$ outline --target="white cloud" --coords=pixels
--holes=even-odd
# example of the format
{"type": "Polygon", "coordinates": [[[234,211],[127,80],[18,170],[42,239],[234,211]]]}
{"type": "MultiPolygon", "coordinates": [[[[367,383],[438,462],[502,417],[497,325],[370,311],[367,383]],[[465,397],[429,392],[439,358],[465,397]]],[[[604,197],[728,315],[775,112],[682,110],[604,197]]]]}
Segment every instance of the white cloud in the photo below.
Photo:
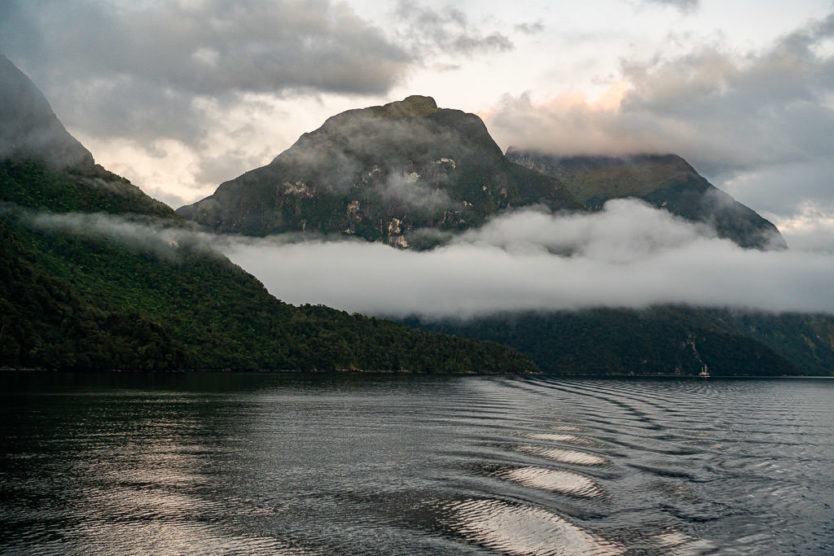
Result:
{"type": "Polygon", "coordinates": [[[388,177],[380,191],[384,201],[388,202],[395,201],[408,207],[433,211],[437,209],[453,207],[457,205],[444,190],[432,188],[415,173],[406,174],[394,172],[388,177]]]}
{"type": "Polygon", "coordinates": [[[819,209],[815,204],[806,204],[799,213],[789,218],[780,219],[775,222],[793,250],[813,252],[825,252],[834,254],[834,210],[829,212],[819,209]]]}
{"type": "Polygon", "coordinates": [[[834,36],[834,14],[787,34],[763,50],[742,53],[726,47],[721,40],[699,44],[682,54],[662,55],[644,61],[622,60],[619,74],[607,92],[593,99],[581,92],[564,92],[544,102],[532,101],[531,95],[505,96],[499,107],[485,118],[499,144],[561,155],[621,155],[643,153],[676,153],[690,161],[699,171],[736,195],[745,183],[748,195],[740,195],[740,201],[752,204],[753,208],[788,215],[805,202],[823,202],[830,198],[831,180],[820,177],[829,174],[834,153],[834,108],[829,99],[834,84],[834,56],[819,47],[834,36]],[[781,174],[779,182],[772,178],[781,174]]]}
{"type": "Polygon", "coordinates": [[[467,316],[501,311],[571,309],[605,306],[637,308],[666,303],[740,307],[774,311],[834,311],[834,257],[829,253],[791,251],[767,252],[740,249],[731,242],[704,235],[705,230],[632,200],[611,201],[599,214],[562,216],[527,210],[500,216],[480,230],[465,233],[448,246],[425,252],[400,251],[380,244],[338,241],[311,241],[291,243],[280,237],[232,242],[223,248],[231,259],[262,280],[275,296],[292,303],[320,303],[347,310],[380,315],[467,316]]]}
{"type": "Polygon", "coordinates": [[[313,303],[378,316],[465,317],[518,310],[575,310],[594,307],[642,308],[667,303],[773,311],[823,312],[834,314],[834,253],[829,242],[834,236],[834,218],[822,229],[803,228],[798,223],[793,237],[804,237],[801,249],[773,252],[744,250],[730,242],[710,236],[708,230],[634,200],[610,201],[601,213],[557,215],[531,209],[515,211],[493,219],[482,228],[458,236],[447,246],[424,252],[399,250],[383,244],[286,234],[264,238],[211,235],[152,221],[138,221],[100,214],[28,214],[27,221],[40,228],[113,238],[134,249],[150,250],[166,260],[177,262],[181,248],[223,251],[233,261],[260,279],[275,297],[294,304],[313,303]]]}

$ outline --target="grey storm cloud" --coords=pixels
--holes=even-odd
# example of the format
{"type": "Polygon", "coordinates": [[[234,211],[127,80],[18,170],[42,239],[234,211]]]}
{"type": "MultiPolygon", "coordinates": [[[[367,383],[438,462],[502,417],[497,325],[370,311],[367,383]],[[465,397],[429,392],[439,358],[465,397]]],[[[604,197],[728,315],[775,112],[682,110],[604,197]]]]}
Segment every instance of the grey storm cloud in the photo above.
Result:
{"type": "Polygon", "coordinates": [[[371,94],[384,93],[402,77],[413,60],[408,52],[388,40],[382,30],[361,19],[346,5],[325,0],[261,0],[182,2],[166,1],[131,4],[85,1],[70,2],[56,1],[30,2],[12,0],[0,3],[0,49],[27,71],[54,103],[64,121],[99,137],[128,137],[140,142],[162,137],[197,143],[203,138],[207,115],[195,100],[205,96],[228,106],[238,102],[240,95],[248,93],[290,94],[301,91],[371,94]]]}
{"type": "Polygon", "coordinates": [[[525,35],[535,35],[544,32],[545,26],[543,22],[541,20],[533,22],[528,22],[517,24],[514,27],[515,30],[525,35]]]}
{"type": "Polygon", "coordinates": [[[684,12],[688,12],[696,10],[699,6],[701,0],[643,0],[645,3],[650,4],[670,6],[678,9],[684,12]]]}
{"type": "Polygon", "coordinates": [[[152,142],[159,138],[175,139],[198,147],[208,136],[206,128],[208,117],[195,102],[191,93],[163,86],[132,75],[121,75],[116,77],[95,79],[88,81],[77,79],[61,86],[61,91],[54,96],[56,106],[60,107],[61,119],[78,125],[74,126],[95,137],[120,138],[128,139],[144,144],[149,151],[153,152],[152,142]]]}
{"type": "MultiPolygon", "coordinates": [[[[400,0],[396,14],[405,25],[401,32],[403,44],[411,44],[411,50],[417,58],[421,57],[428,51],[448,54],[471,55],[475,54],[508,51],[514,48],[512,41],[505,34],[495,31],[485,34],[469,21],[465,13],[452,7],[437,10],[406,0],[400,0]]],[[[533,31],[536,24],[527,27],[533,31]]]]}
{"type": "MultiPolygon", "coordinates": [[[[813,178],[819,178],[830,171],[834,157],[834,108],[830,101],[830,92],[834,87],[834,56],[820,46],[834,35],[834,14],[785,36],[763,51],[740,55],[726,51],[716,44],[701,45],[688,53],[670,58],[661,56],[649,61],[622,60],[620,76],[628,88],[617,109],[603,109],[561,98],[538,106],[528,96],[506,97],[497,111],[487,119],[492,131],[503,145],[533,149],[557,155],[622,155],[650,152],[681,154],[705,175],[729,180],[742,173],[755,171],[767,177],[790,165],[802,165],[813,178]]],[[[784,202],[823,201],[830,196],[831,179],[813,179],[807,185],[783,184],[775,190],[764,183],[744,201],[768,203],[773,210],[786,209],[784,202]],[[804,187],[804,198],[785,194],[794,187],[804,187]]]]}
{"type": "Polygon", "coordinates": [[[505,311],[576,309],[596,307],[644,308],[655,304],[678,303],[714,307],[734,307],[776,312],[797,311],[834,313],[834,254],[822,252],[793,250],[777,252],[743,250],[732,243],[710,236],[707,230],[633,200],[610,201],[600,214],[556,215],[534,210],[517,211],[498,217],[480,229],[459,236],[449,245],[426,252],[401,251],[381,244],[356,241],[316,241],[290,242],[280,236],[226,243],[223,249],[232,260],[259,278],[276,297],[292,303],[320,303],[343,309],[382,316],[467,317],[505,311]]]}
{"type": "Polygon", "coordinates": [[[349,7],[324,0],[302,1],[245,0],[231,3],[217,0],[189,3],[165,1],[128,7],[106,2],[4,2],[3,47],[33,64],[48,63],[61,82],[112,75],[129,75],[163,86],[198,94],[215,94],[222,91],[276,92],[294,88],[353,93],[385,93],[409,63],[409,54],[387,40],[382,31],[362,20],[349,7]]]}

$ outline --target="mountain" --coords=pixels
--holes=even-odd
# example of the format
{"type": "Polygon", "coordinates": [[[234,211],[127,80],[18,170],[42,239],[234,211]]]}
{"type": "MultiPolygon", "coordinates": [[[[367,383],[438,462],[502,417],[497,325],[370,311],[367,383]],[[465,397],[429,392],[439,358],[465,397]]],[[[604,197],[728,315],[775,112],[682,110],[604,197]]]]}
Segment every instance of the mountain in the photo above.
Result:
{"type": "Polygon", "coordinates": [[[598,210],[610,198],[636,197],[688,220],[708,224],[720,237],[728,239],[745,248],[770,249],[784,249],[788,245],[773,224],[710,183],[682,158],[676,155],[641,155],[619,158],[595,156],[559,157],[531,151],[511,150],[507,151],[507,158],[526,167],[559,179],[567,188],[575,199],[591,210],[598,210]]]}
{"type": "Polygon", "coordinates": [[[93,158],[90,152],[67,132],[55,115],[46,99],[29,78],[8,60],[4,55],[0,54],[0,159],[35,157],[51,168],[81,167],[93,165],[93,158]]]}
{"type": "Polygon", "coordinates": [[[260,282],[187,232],[188,224],[165,205],[150,198],[126,180],[95,164],[89,152],[66,132],[41,94],[26,76],[4,58],[0,62],[2,78],[0,192],[0,368],[179,370],[190,369],[405,370],[419,372],[532,372],[537,368],[529,359],[504,346],[413,329],[397,324],[318,306],[293,307],[272,297],[260,282]]]}
{"type": "MultiPolygon", "coordinates": [[[[321,128],[305,135],[269,164],[221,185],[212,196],[177,212],[215,231],[257,235],[302,231],[360,237],[401,247],[430,248],[442,234],[477,226],[503,209],[540,204],[555,210],[599,210],[607,199],[635,196],[688,220],[710,225],[716,233],[746,248],[785,248],[785,242],[772,224],[713,186],[678,155],[647,155],[624,158],[586,157],[559,158],[511,150],[504,157],[478,117],[455,110],[439,109],[432,98],[415,96],[385,105],[345,112],[328,119],[321,128]]],[[[533,359],[543,371],[558,374],[627,375],[697,375],[706,364],[715,376],[731,374],[770,376],[805,374],[829,375],[834,367],[834,318],[823,315],[776,315],[663,305],[646,310],[603,309],[569,312],[502,314],[463,321],[406,319],[408,325],[512,346],[533,359]]]]}
{"type": "Polygon", "coordinates": [[[746,248],[783,249],[787,245],[774,225],[702,178],[686,161],[675,155],[642,155],[623,158],[599,157],[556,157],[530,151],[509,150],[504,157],[479,117],[456,110],[440,109],[431,97],[411,96],[399,102],[344,112],[328,119],[319,129],[301,136],[295,144],[268,164],[220,185],[212,196],[177,210],[180,215],[217,232],[260,236],[288,232],[307,232],[355,236],[400,247],[432,247],[447,233],[478,226],[503,209],[538,204],[553,210],[599,210],[608,198],[635,197],[689,220],[710,225],[720,237],[729,239],[746,248]]]}
{"type": "Polygon", "coordinates": [[[556,210],[581,208],[558,180],[510,162],[492,139],[480,117],[457,110],[440,109],[431,97],[411,96],[399,102],[344,112],[328,119],[319,129],[301,136],[295,144],[268,164],[220,185],[212,196],[177,210],[180,215],[217,232],[260,236],[285,232],[309,232],[355,236],[400,247],[432,245],[438,232],[453,232],[482,224],[487,218],[508,207],[540,204],[556,210]]]}
{"type": "Polygon", "coordinates": [[[31,208],[58,211],[104,211],[112,213],[129,213],[171,218],[176,216],[171,208],[149,197],[127,180],[108,171],[95,163],[91,153],[66,130],[52,110],[48,102],[31,80],[4,56],[0,54],[0,178],[2,182],[2,200],[31,208]]]}
{"type": "Polygon", "coordinates": [[[543,372],[560,375],[588,375],[601,376],[648,375],[697,376],[705,365],[713,376],[746,376],[831,375],[834,368],[834,318],[821,315],[770,315],[676,306],[662,306],[640,311],[625,309],[598,309],[575,312],[530,312],[489,316],[463,321],[453,319],[433,320],[406,319],[407,324],[458,335],[503,343],[514,347],[537,362],[543,372]]]}
{"type": "Polygon", "coordinates": [[[713,376],[737,376],[834,375],[834,316],[818,314],[772,314],[742,311],[675,306],[661,306],[643,310],[617,309],[597,309],[573,312],[529,312],[488,316],[463,321],[455,319],[436,320],[404,319],[405,324],[510,345],[532,358],[545,373],[561,375],[654,375],[697,376],[705,364],[713,376]]]}

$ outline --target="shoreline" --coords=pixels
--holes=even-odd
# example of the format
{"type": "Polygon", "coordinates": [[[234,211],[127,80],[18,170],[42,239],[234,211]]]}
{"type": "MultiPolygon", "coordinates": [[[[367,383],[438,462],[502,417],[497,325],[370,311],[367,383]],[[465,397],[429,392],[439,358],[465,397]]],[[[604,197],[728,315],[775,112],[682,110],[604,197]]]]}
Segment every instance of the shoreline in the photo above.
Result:
{"type": "Polygon", "coordinates": [[[834,379],[834,375],[729,375],[711,376],[707,378],[694,375],[656,374],[575,374],[565,375],[537,372],[489,372],[470,371],[453,373],[443,372],[424,372],[408,370],[392,370],[376,369],[372,370],[356,369],[316,370],[292,369],[243,369],[221,368],[178,369],[65,369],[0,367],[0,374],[11,373],[77,374],[81,373],[100,374],[158,374],[162,375],[209,374],[281,374],[304,375],[389,375],[412,376],[475,376],[506,377],[511,376],[559,379],[692,379],[705,382],[717,380],[762,379],[834,379]]]}

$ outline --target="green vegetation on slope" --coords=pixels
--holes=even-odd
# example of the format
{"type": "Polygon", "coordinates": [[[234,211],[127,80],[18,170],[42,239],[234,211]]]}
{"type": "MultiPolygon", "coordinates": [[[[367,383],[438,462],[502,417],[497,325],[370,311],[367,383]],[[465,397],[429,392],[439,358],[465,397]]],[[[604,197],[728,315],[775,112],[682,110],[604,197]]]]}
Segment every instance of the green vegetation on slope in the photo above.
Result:
{"type": "Polygon", "coordinates": [[[156,225],[180,225],[180,220],[167,207],[147,197],[117,177],[101,170],[66,172],[50,170],[34,161],[6,161],[0,166],[0,261],[0,367],[78,369],[193,369],[202,368],[331,370],[335,369],[408,370],[418,372],[528,372],[536,369],[530,360],[503,346],[450,337],[321,307],[292,307],[273,298],[257,280],[219,255],[193,245],[173,246],[154,236],[130,246],[109,236],[38,227],[28,207],[55,212],[98,211],[129,216],[162,217],[156,225]]]}
{"type": "Polygon", "coordinates": [[[0,200],[36,210],[46,210],[52,212],[104,212],[114,214],[129,214],[168,218],[177,218],[173,210],[166,205],[146,195],[124,178],[110,172],[98,165],[86,165],[68,168],[63,171],[49,170],[40,160],[29,159],[7,159],[0,161],[0,200]]]}
{"type": "Polygon", "coordinates": [[[834,375],[834,316],[821,314],[800,314],[796,313],[772,314],[757,312],[737,312],[711,311],[718,318],[722,318],[741,333],[767,346],[775,352],[793,363],[806,375],[834,375]]]}
{"type": "Polygon", "coordinates": [[[508,159],[535,170],[559,179],[576,199],[590,209],[599,210],[610,199],[632,197],[640,199],[690,221],[703,223],[713,228],[719,237],[730,239],[742,247],[766,249],[787,247],[784,239],[773,224],[711,184],[681,157],[674,155],[639,155],[621,158],[595,156],[557,157],[530,151],[519,151],[510,149],[507,154],[508,159]]]}
{"type": "MultiPolygon", "coordinates": [[[[712,376],[774,376],[807,374],[826,375],[831,373],[832,366],[808,365],[807,351],[800,350],[806,358],[796,357],[796,336],[785,338],[785,349],[781,350],[762,340],[763,333],[755,337],[744,333],[735,320],[755,319],[761,329],[786,331],[790,318],[777,315],[740,316],[727,311],[674,307],[658,307],[642,311],[621,309],[599,309],[571,312],[509,314],[476,318],[468,321],[447,320],[439,322],[421,322],[413,318],[406,321],[409,325],[420,325],[432,330],[503,343],[514,347],[537,362],[543,372],[564,375],[660,375],[697,376],[705,363],[712,376]]],[[[826,357],[831,360],[834,344],[829,344],[826,357]]],[[[834,331],[834,319],[828,318],[828,326],[834,331]]]]}

